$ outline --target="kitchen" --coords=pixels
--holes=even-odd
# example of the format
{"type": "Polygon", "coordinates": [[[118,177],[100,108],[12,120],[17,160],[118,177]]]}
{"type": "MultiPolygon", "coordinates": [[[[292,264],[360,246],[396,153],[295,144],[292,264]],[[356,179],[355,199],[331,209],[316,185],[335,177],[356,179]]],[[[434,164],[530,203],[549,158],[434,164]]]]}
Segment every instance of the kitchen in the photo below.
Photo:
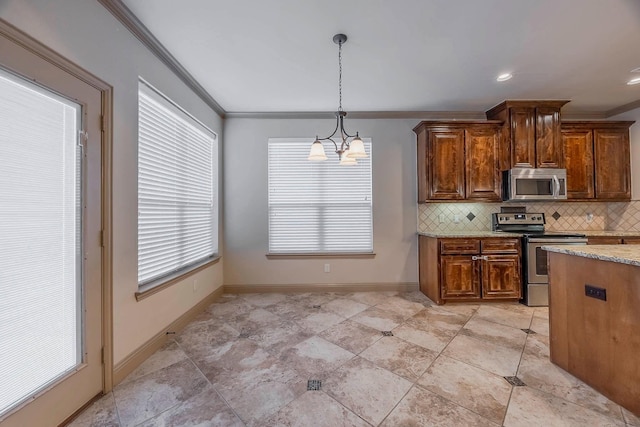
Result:
{"type": "MultiPolygon", "coordinates": [[[[280,106],[281,111],[301,110],[282,117],[272,112],[250,114],[260,105],[222,119],[131,34],[98,2],[65,1],[55,6],[39,2],[3,2],[1,17],[114,85],[114,139],[113,252],[114,345],[113,360],[119,367],[165,327],[180,317],[217,289],[265,288],[275,285],[284,287],[341,284],[353,286],[408,290],[418,288],[418,243],[415,232],[490,232],[492,215],[507,203],[416,203],[417,186],[416,137],[412,129],[423,120],[486,120],[485,110],[506,99],[573,99],[562,109],[562,120],[585,120],[640,121],[640,110],[637,104],[624,111],[614,109],[637,99],[637,86],[625,86],[628,71],[640,64],[626,67],[619,83],[633,95],[624,95],[625,101],[590,111],[570,110],[582,95],[573,88],[533,89],[515,77],[503,87],[494,82],[493,68],[483,85],[492,88],[490,101],[476,102],[473,85],[459,92],[460,111],[452,111],[451,98],[436,94],[437,76],[427,78],[426,70],[435,69],[438,61],[432,56],[420,69],[422,86],[390,90],[416,102],[402,115],[367,112],[372,100],[360,100],[353,90],[361,79],[375,96],[390,83],[375,73],[381,57],[362,66],[373,75],[358,70],[356,55],[363,50],[352,31],[345,50],[345,105],[350,111],[346,124],[373,139],[374,259],[318,259],[268,260],[265,255],[268,244],[267,219],[267,140],[271,137],[301,137],[332,127],[335,104],[333,30],[319,37],[318,50],[325,49],[322,55],[305,45],[302,49],[312,51],[327,72],[318,81],[327,82],[327,87],[304,99],[314,99],[328,92],[326,103],[316,108],[323,113],[307,113],[304,108],[280,106]],[[137,217],[135,188],[136,172],[136,88],[138,75],[152,76],[173,97],[200,117],[207,117],[207,124],[224,136],[221,182],[225,196],[221,214],[224,219],[224,260],[199,276],[198,290],[189,280],[139,303],[132,296],[137,290],[135,254],[137,217]],[[507,89],[514,90],[517,96],[506,96],[507,89]],[[330,272],[323,270],[330,262],[330,272]]],[[[640,230],[638,218],[640,182],[640,129],[637,124],[630,127],[631,201],[527,202],[528,213],[545,213],[546,231],[576,230],[606,237],[615,229],[617,242],[640,230]]],[[[611,30],[609,35],[597,33],[587,40],[578,35],[566,43],[575,46],[573,53],[598,51],[604,56],[611,46],[628,46],[611,30]]],[[[490,20],[497,7],[448,15],[464,22],[463,16],[478,15],[490,20]]],[[[395,67],[411,74],[411,67],[397,67],[408,59],[394,59],[394,48],[387,48],[384,54],[395,67]]],[[[270,85],[263,82],[252,84],[244,82],[234,90],[256,90],[270,85]]],[[[285,85],[285,89],[270,97],[275,101],[302,88],[285,85]]],[[[625,27],[633,13],[616,13],[616,26],[625,27]]],[[[422,28],[427,12],[422,11],[411,24],[411,28],[422,28]]],[[[552,28],[560,27],[567,18],[551,13],[552,28]]],[[[542,26],[534,26],[519,42],[525,46],[526,37],[535,38],[542,26]]],[[[249,26],[265,29],[263,20],[252,14],[249,26]]],[[[252,52],[256,38],[241,43],[243,52],[252,52]]],[[[502,31],[517,35],[520,23],[515,21],[502,31]]],[[[384,14],[372,28],[383,28],[389,14],[384,14]]],[[[336,9],[348,6],[357,17],[359,5],[336,5],[336,9]]],[[[590,14],[592,24],[609,10],[590,14]]],[[[532,12],[531,20],[542,20],[547,13],[532,12]]],[[[263,58],[258,49],[244,58],[263,58]]],[[[441,20],[437,30],[445,32],[447,20],[441,20]]],[[[572,28],[584,19],[575,13],[572,28]]],[[[276,17],[268,9],[255,15],[276,17]]],[[[555,10],[555,2],[547,1],[546,9],[555,10]]],[[[259,68],[251,60],[243,69],[259,68]]],[[[473,41],[473,33],[463,33],[467,41],[473,41]]],[[[449,78],[458,86],[465,78],[449,78]]],[[[339,19],[349,32],[349,20],[339,19]]],[[[396,21],[394,28],[410,28],[396,21]]],[[[484,39],[479,44],[487,46],[494,42],[484,39]]],[[[395,31],[376,40],[381,43],[395,31]]],[[[622,50],[633,53],[633,44],[622,50]]],[[[565,82],[574,75],[565,71],[565,82]]],[[[475,52],[484,52],[484,48],[475,46],[475,52]]],[[[295,76],[305,74],[295,67],[295,76]]],[[[443,61],[467,68],[455,61],[443,61]]],[[[297,33],[309,34],[303,27],[297,33]]],[[[471,51],[467,61],[476,58],[471,51]]],[[[190,17],[175,17],[189,22],[190,17]]],[[[452,27],[467,28],[467,24],[452,27]]],[[[307,23],[318,19],[312,16],[307,23]]]]}

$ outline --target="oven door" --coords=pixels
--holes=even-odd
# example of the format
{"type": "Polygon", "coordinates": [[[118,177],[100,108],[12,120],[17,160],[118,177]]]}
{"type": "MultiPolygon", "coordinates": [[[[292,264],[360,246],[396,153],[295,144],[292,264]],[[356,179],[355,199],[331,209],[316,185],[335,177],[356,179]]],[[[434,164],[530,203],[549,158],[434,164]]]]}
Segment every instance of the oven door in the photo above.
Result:
{"type": "Polygon", "coordinates": [[[547,252],[541,249],[542,246],[551,245],[555,246],[566,245],[584,245],[588,242],[586,238],[577,238],[538,237],[527,239],[527,280],[528,284],[548,284],[547,252]]]}

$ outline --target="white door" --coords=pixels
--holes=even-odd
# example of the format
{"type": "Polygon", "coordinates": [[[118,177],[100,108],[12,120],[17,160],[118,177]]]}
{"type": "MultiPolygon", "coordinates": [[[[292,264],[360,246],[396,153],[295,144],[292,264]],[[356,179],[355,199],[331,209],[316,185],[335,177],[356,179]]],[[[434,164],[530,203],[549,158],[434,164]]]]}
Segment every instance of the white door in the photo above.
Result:
{"type": "Polygon", "coordinates": [[[102,391],[104,374],[102,355],[102,264],[101,231],[102,227],[101,134],[102,92],[54,65],[28,49],[0,35],[0,189],[0,370],[0,424],[4,426],[56,426],[102,391]]]}

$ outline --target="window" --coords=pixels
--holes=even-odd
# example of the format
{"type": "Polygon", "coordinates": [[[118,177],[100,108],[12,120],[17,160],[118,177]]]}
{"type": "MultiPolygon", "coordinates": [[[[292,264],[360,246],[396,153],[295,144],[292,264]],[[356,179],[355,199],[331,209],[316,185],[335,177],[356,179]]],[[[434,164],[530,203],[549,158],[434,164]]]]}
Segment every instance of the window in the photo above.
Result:
{"type": "Polygon", "coordinates": [[[142,80],[139,85],[138,198],[138,281],[140,286],[161,280],[215,256],[218,251],[218,221],[217,176],[218,164],[216,135],[171,101],[142,80]]]}
{"type": "Polygon", "coordinates": [[[336,154],[329,154],[329,159],[323,162],[309,162],[307,158],[312,139],[291,139],[271,138],[268,142],[269,238],[269,252],[273,254],[336,253],[373,253],[373,245],[371,162],[371,139],[363,139],[368,158],[358,160],[358,164],[353,166],[340,166],[336,154]]]}

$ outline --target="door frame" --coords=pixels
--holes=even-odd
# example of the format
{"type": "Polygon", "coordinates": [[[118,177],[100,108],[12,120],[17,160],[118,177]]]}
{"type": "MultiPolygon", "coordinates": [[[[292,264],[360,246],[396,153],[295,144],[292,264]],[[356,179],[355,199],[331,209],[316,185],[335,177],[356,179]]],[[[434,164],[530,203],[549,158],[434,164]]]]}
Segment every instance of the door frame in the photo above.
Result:
{"type": "Polygon", "coordinates": [[[64,57],[4,20],[0,18],[0,36],[20,46],[26,50],[44,59],[63,71],[100,91],[102,107],[101,160],[101,183],[102,193],[101,197],[102,229],[101,237],[102,245],[102,273],[101,282],[102,304],[101,311],[102,325],[103,379],[102,392],[107,393],[113,389],[113,337],[112,264],[112,132],[113,90],[112,86],[64,57]]]}

